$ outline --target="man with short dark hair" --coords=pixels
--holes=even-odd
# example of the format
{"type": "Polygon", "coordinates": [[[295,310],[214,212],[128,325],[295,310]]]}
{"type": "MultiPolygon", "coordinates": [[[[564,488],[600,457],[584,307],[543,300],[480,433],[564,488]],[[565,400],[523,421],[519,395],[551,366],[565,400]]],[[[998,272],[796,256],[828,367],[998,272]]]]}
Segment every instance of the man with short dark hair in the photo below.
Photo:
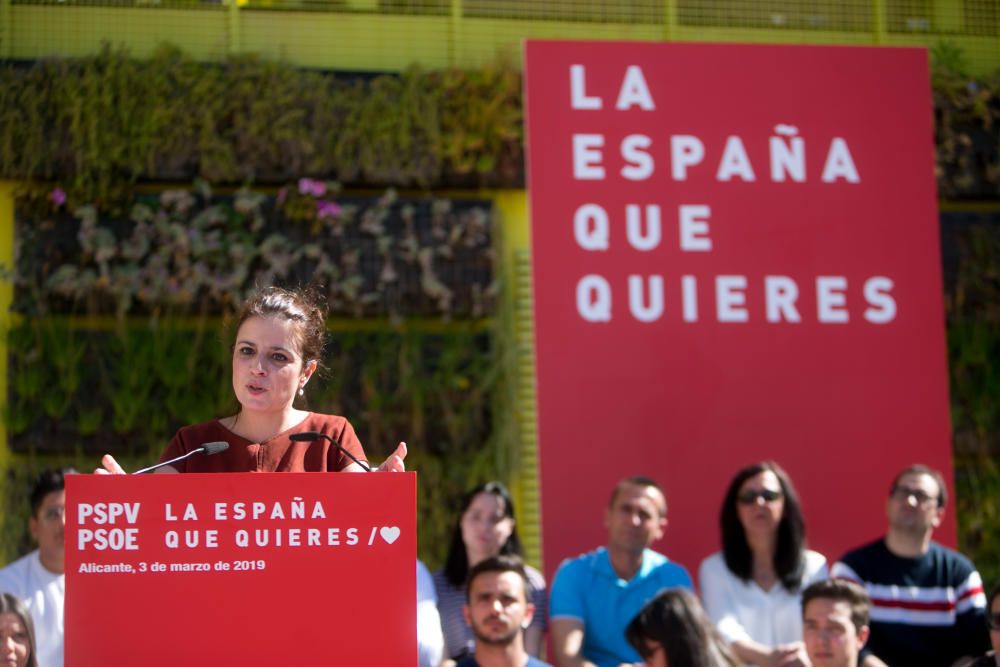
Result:
{"type": "Polygon", "coordinates": [[[981,577],[971,562],[959,553],[931,541],[932,532],[941,522],[948,497],[942,474],[923,465],[913,465],[900,472],[892,482],[887,503],[888,530],[885,537],[848,553],[834,565],[831,575],[864,585],[871,599],[871,631],[867,647],[875,657],[867,656],[862,663],[865,667],[883,662],[891,667],[918,665],[947,666],[983,652],[988,644],[984,621],[985,599],[981,577]]]}
{"type": "Polygon", "coordinates": [[[684,568],[648,547],[661,538],[667,525],[667,506],[664,494],[655,481],[645,477],[630,477],[619,482],[612,493],[605,517],[608,539],[607,546],[563,562],[555,575],[550,600],[550,622],[556,664],[560,667],[578,667],[592,665],[603,667],[640,663],[642,659],[624,636],[625,628],[647,601],[663,588],[680,586],[692,589],[690,576],[684,568]]]}
{"type": "Polygon", "coordinates": [[[64,545],[65,505],[64,474],[76,472],[71,469],[43,471],[36,480],[30,493],[31,513],[29,520],[29,531],[38,544],[37,549],[0,570],[0,592],[10,593],[22,599],[29,609],[34,624],[38,667],[61,667],[63,663],[63,606],[65,590],[64,575],[64,545]]]}
{"type": "Polygon", "coordinates": [[[859,663],[859,654],[869,636],[869,597],[863,588],[851,581],[834,579],[815,582],[802,592],[803,641],[812,667],[857,667],[859,663]]]}
{"type": "Polygon", "coordinates": [[[469,570],[466,588],[466,604],[463,610],[466,621],[472,629],[475,639],[474,653],[460,661],[456,667],[551,667],[526,653],[523,640],[524,630],[531,622],[535,609],[529,598],[529,583],[523,564],[517,556],[499,555],[479,562],[469,570]]]}

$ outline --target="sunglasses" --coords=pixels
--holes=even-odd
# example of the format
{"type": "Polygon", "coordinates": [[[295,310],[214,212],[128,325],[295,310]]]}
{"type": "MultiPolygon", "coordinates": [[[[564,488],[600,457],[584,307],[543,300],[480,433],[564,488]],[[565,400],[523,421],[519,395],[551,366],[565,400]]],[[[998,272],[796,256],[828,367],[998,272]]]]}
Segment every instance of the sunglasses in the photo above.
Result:
{"type": "Polygon", "coordinates": [[[990,629],[1000,631],[1000,612],[995,612],[993,613],[988,613],[986,617],[987,623],[990,629]]]}
{"type": "Polygon", "coordinates": [[[738,495],[737,499],[740,504],[749,505],[756,504],[758,499],[762,499],[767,503],[772,503],[782,498],[782,492],[767,489],[761,490],[748,490],[743,492],[738,495]]]}

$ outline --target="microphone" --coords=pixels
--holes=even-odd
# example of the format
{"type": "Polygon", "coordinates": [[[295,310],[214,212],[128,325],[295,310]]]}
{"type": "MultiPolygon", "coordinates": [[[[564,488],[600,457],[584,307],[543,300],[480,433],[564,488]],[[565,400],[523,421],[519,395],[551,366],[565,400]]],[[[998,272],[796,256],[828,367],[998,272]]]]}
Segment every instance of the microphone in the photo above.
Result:
{"type": "Polygon", "coordinates": [[[141,474],[149,472],[161,467],[183,460],[196,454],[213,455],[225,451],[230,447],[229,443],[220,441],[216,441],[207,443],[183,455],[174,458],[134,472],[131,474],[141,474]]]}
{"type": "Polygon", "coordinates": [[[290,434],[289,439],[296,442],[310,442],[319,439],[326,439],[336,447],[339,451],[343,453],[367,472],[372,472],[370,466],[356,458],[352,453],[347,450],[335,439],[324,433],[312,431],[290,434]]]}

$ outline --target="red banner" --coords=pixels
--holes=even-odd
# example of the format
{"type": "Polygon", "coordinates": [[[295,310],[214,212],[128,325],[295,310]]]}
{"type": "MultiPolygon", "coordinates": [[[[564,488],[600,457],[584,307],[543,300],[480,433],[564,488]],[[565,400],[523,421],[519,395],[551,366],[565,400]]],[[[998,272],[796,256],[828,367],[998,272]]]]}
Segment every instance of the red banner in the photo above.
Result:
{"type": "MultiPolygon", "coordinates": [[[[605,543],[602,513],[615,480],[634,473],[653,476],[667,488],[670,524],[660,549],[695,572],[700,559],[719,548],[718,511],[727,483],[738,467],[772,457],[789,471],[803,499],[810,543],[832,559],[885,531],[885,500],[893,473],[912,462],[925,462],[951,476],[947,383],[928,66],[924,51],[908,49],[529,41],[525,54],[529,184],[532,225],[543,531],[547,570],[563,558],[605,543]]],[[[951,514],[936,537],[954,543],[954,522],[951,514]]]]}
{"type": "Polygon", "coordinates": [[[373,665],[416,665],[415,518],[415,474],[333,474],[311,473],[262,475],[244,473],[129,476],[67,476],[65,664],[79,666],[218,664],[222,665],[325,664],[373,665]]]}

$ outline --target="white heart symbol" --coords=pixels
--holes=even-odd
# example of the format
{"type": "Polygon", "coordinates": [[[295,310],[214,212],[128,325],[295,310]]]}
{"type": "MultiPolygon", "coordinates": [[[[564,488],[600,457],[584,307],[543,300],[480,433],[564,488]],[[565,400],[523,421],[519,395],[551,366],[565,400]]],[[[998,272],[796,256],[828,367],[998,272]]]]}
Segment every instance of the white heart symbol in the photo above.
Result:
{"type": "Polygon", "coordinates": [[[394,543],[399,537],[401,532],[399,527],[393,526],[391,527],[384,527],[380,528],[380,536],[390,545],[394,543]]]}

